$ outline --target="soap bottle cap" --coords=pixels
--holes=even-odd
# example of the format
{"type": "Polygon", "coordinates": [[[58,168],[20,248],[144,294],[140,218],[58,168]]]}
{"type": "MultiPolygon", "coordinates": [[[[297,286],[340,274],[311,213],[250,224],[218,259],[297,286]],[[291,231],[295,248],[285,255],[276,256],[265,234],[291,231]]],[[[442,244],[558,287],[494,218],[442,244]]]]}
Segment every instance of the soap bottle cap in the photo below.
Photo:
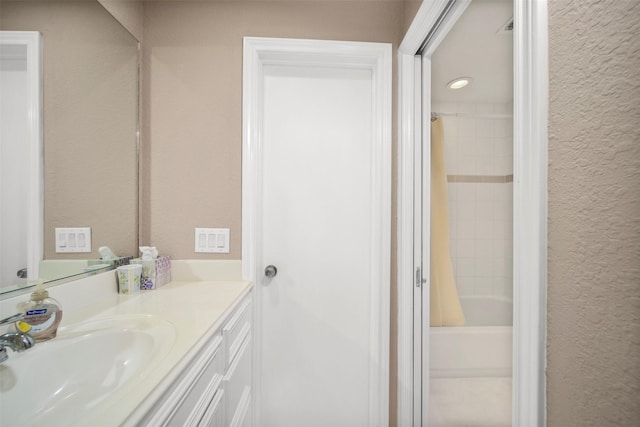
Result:
{"type": "Polygon", "coordinates": [[[36,289],[31,295],[31,300],[36,301],[41,301],[49,297],[48,291],[43,287],[43,283],[42,279],[38,279],[37,281],[36,279],[36,289]]]}

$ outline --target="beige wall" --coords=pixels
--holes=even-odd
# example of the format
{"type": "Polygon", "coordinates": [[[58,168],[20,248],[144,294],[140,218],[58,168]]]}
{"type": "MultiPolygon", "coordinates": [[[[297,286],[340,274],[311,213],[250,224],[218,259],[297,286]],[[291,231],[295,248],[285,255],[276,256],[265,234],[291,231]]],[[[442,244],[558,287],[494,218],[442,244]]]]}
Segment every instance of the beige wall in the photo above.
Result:
{"type": "Polygon", "coordinates": [[[0,5],[0,29],[5,30],[36,30],[42,33],[43,67],[45,203],[44,210],[44,259],[63,258],[98,258],[98,246],[109,246],[119,255],[135,255],[137,251],[137,182],[138,178],[136,144],[138,93],[138,50],[136,40],[96,1],[19,1],[1,0],[0,5]],[[71,254],[55,254],[54,227],[91,227],[93,253],[71,254]]]}
{"type": "MultiPolygon", "coordinates": [[[[625,86],[622,78],[636,75],[640,65],[634,40],[638,40],[638,2],[622,0],[609,2],[550,0],[550,114],[548,332],[548,417],[550,426],[633,425],[638,421],[640,307],[638,291],[640,258],[638,214],[640,210],[638,82],[625,86]]],[[[144,31],[144,119],[142,223],[141,234],[144,243],[153,243],[175,258],[197,258],[192,249],[194,226],[231,227],[232,260],[240,258],[241,92],[241,36],[304,37],[399,42],[401,29],[407,27],[411,10],[392,3],[195,3],[145,2],[144,31]]],[[[395,402],[393,398],[391,424],[395,425],[395,402]]]]}
{"type": "Polygon", "coordinates": [[[548,426],[553,427],[590,426],[637,426],[640,419],[640,83],[640,3],[636,0],[549,0],[550,109],[549,138],[548,363],[548,426]]]}
{"type": "Polygon", "coordinates": [[[142,41],[143,35],[143,0],[98,0],[100,4],[120,22],[138,41],[142,41]]]}
{"type": "Polygon", "coordinates": [[[404,35],[408,30],[419,9],[422,4],[422,1],[408,0],[402,0],[402,34],[404,35]]]}
{"type": "MultiPolygon", "coordinates": [[[[241,195],[242,37],[249,36],[326,39],[393,43],[394,53],[401,38],[402,3],[398,1],[388,2],[314,2],[153,2],[144,3],[143,76],[143,133],[141,183],[141,242],[155,245],[175,259],[214,258],[241,259],[241,195]],[[194,248],[194,227],[227,227],[231,229],[230,255],[195,254],[194,248]]],[[[395,332],[391,335],[391,396],[395,396],[396,382],[395,332]]],[[[395,279],[392,282],[392,331],[395,331],[395,279]]],[[[395,397],[391,401],[390,419],[395,426],[395,397]]],[[[395,278],[395,251],[393,251],[392,274],[395,278]]],[[[393,213],[393,226],[395,242],[395,207],[393,213]]]]}
{"type": "Polygon", "coordinates": [[[242,37],[250,36],[332,39],[397,43],[400,36],[401,2],[174,2],[165,1],[144,3],[143,86],[143,143],[141,242],[158,246],[160,250],[176,259],[211,258],[241,259],[241,195],[242,37]],[[195,254],[194,249],[194,227],[227,227],[231,230],[230,255],[195,254]]]}

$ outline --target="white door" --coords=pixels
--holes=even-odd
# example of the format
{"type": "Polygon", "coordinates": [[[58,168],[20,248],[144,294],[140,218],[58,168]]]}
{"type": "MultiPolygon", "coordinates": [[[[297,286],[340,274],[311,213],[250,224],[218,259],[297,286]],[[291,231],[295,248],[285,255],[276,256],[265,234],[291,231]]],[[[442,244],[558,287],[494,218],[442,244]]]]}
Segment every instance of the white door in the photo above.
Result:
{"type": "MultiPolygon", "coordinates": [[[[245,121],[245,130],[250,129],[260,136],[253,165],[245,163],[243,167],[252,169],[256,179],[245,169],[245,185],[257,182],[256,188],[243,190],[255,196],[253,203],[245,203],[243,211],[254,206],[255,235],[246,221],[243,227],[244,247],[245,274],[256,282],[257,315],[256,376],[257,424],[266,427],[382,426],[388,423],[389,224],[390,137],[383,136],[391,115],[381,113],[390,107],[379,94],[390,88],[390,75],[374,60],[360,65],[333,54],[341,47],[348,46],[357,55],[359,43],[316,42],[325,53],[290,54],[286,61],[258,55],[256,95],[260,100],[256,122],[245,121]],[[266,277],[264,271],[270,264],[278,270],[274,277],[266,277]],[[253,252],[253,264],[245,256],[253,252]],[[388,82],[380,77],[388,74],[388,82]]],[[[385,55],[390,51],[388,46],[365,43],[361,54],[366,55],[374,47],[385,55]]],[[[269,40],[304,50],[312,42],[269,40]]],[[[250,135],[245,135],[245,150],[252,151],[250,135]]]]}
{"type": "Polygon", "coordinates": [[[26,281],[26,277],[17,277],[18,270],[28,270],[28,279],[38,279],[38,264],[42,257],[42,135],[41,112],[41,66],[40,33],[31,31],[0,31],[0,288],[11,290],[26,281]]]}

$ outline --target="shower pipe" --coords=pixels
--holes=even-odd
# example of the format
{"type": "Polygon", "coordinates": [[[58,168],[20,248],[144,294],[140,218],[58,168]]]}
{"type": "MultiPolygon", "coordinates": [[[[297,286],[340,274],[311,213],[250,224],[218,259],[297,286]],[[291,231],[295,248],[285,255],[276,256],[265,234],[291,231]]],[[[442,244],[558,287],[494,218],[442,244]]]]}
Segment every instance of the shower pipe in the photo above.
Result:
{"type": "Polygon", "coordinates": [[[442,113],[438,112],[431,112],[431,121],[435,121],[438,117],[443,116],[450,116],[470,118],[496,119],[513,118],[512,114],[493,114],[485,113],[486,114],[479,113],[458,113],[444,112],[442,113]]]}

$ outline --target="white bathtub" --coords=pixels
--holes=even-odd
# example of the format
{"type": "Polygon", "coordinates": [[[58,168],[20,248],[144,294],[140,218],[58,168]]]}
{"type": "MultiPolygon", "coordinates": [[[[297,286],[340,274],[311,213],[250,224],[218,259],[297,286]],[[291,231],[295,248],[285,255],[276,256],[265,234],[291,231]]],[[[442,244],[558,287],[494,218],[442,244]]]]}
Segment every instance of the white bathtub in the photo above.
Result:
{"type": "Polygon", "coordinates": [[[512,301],[506,298],[473,296],[473,297],[460,297],[467,325],[463,327],[430,327],[430,369],[432,378],[489,377],[510,377],[512,369],[512,301]]]}

